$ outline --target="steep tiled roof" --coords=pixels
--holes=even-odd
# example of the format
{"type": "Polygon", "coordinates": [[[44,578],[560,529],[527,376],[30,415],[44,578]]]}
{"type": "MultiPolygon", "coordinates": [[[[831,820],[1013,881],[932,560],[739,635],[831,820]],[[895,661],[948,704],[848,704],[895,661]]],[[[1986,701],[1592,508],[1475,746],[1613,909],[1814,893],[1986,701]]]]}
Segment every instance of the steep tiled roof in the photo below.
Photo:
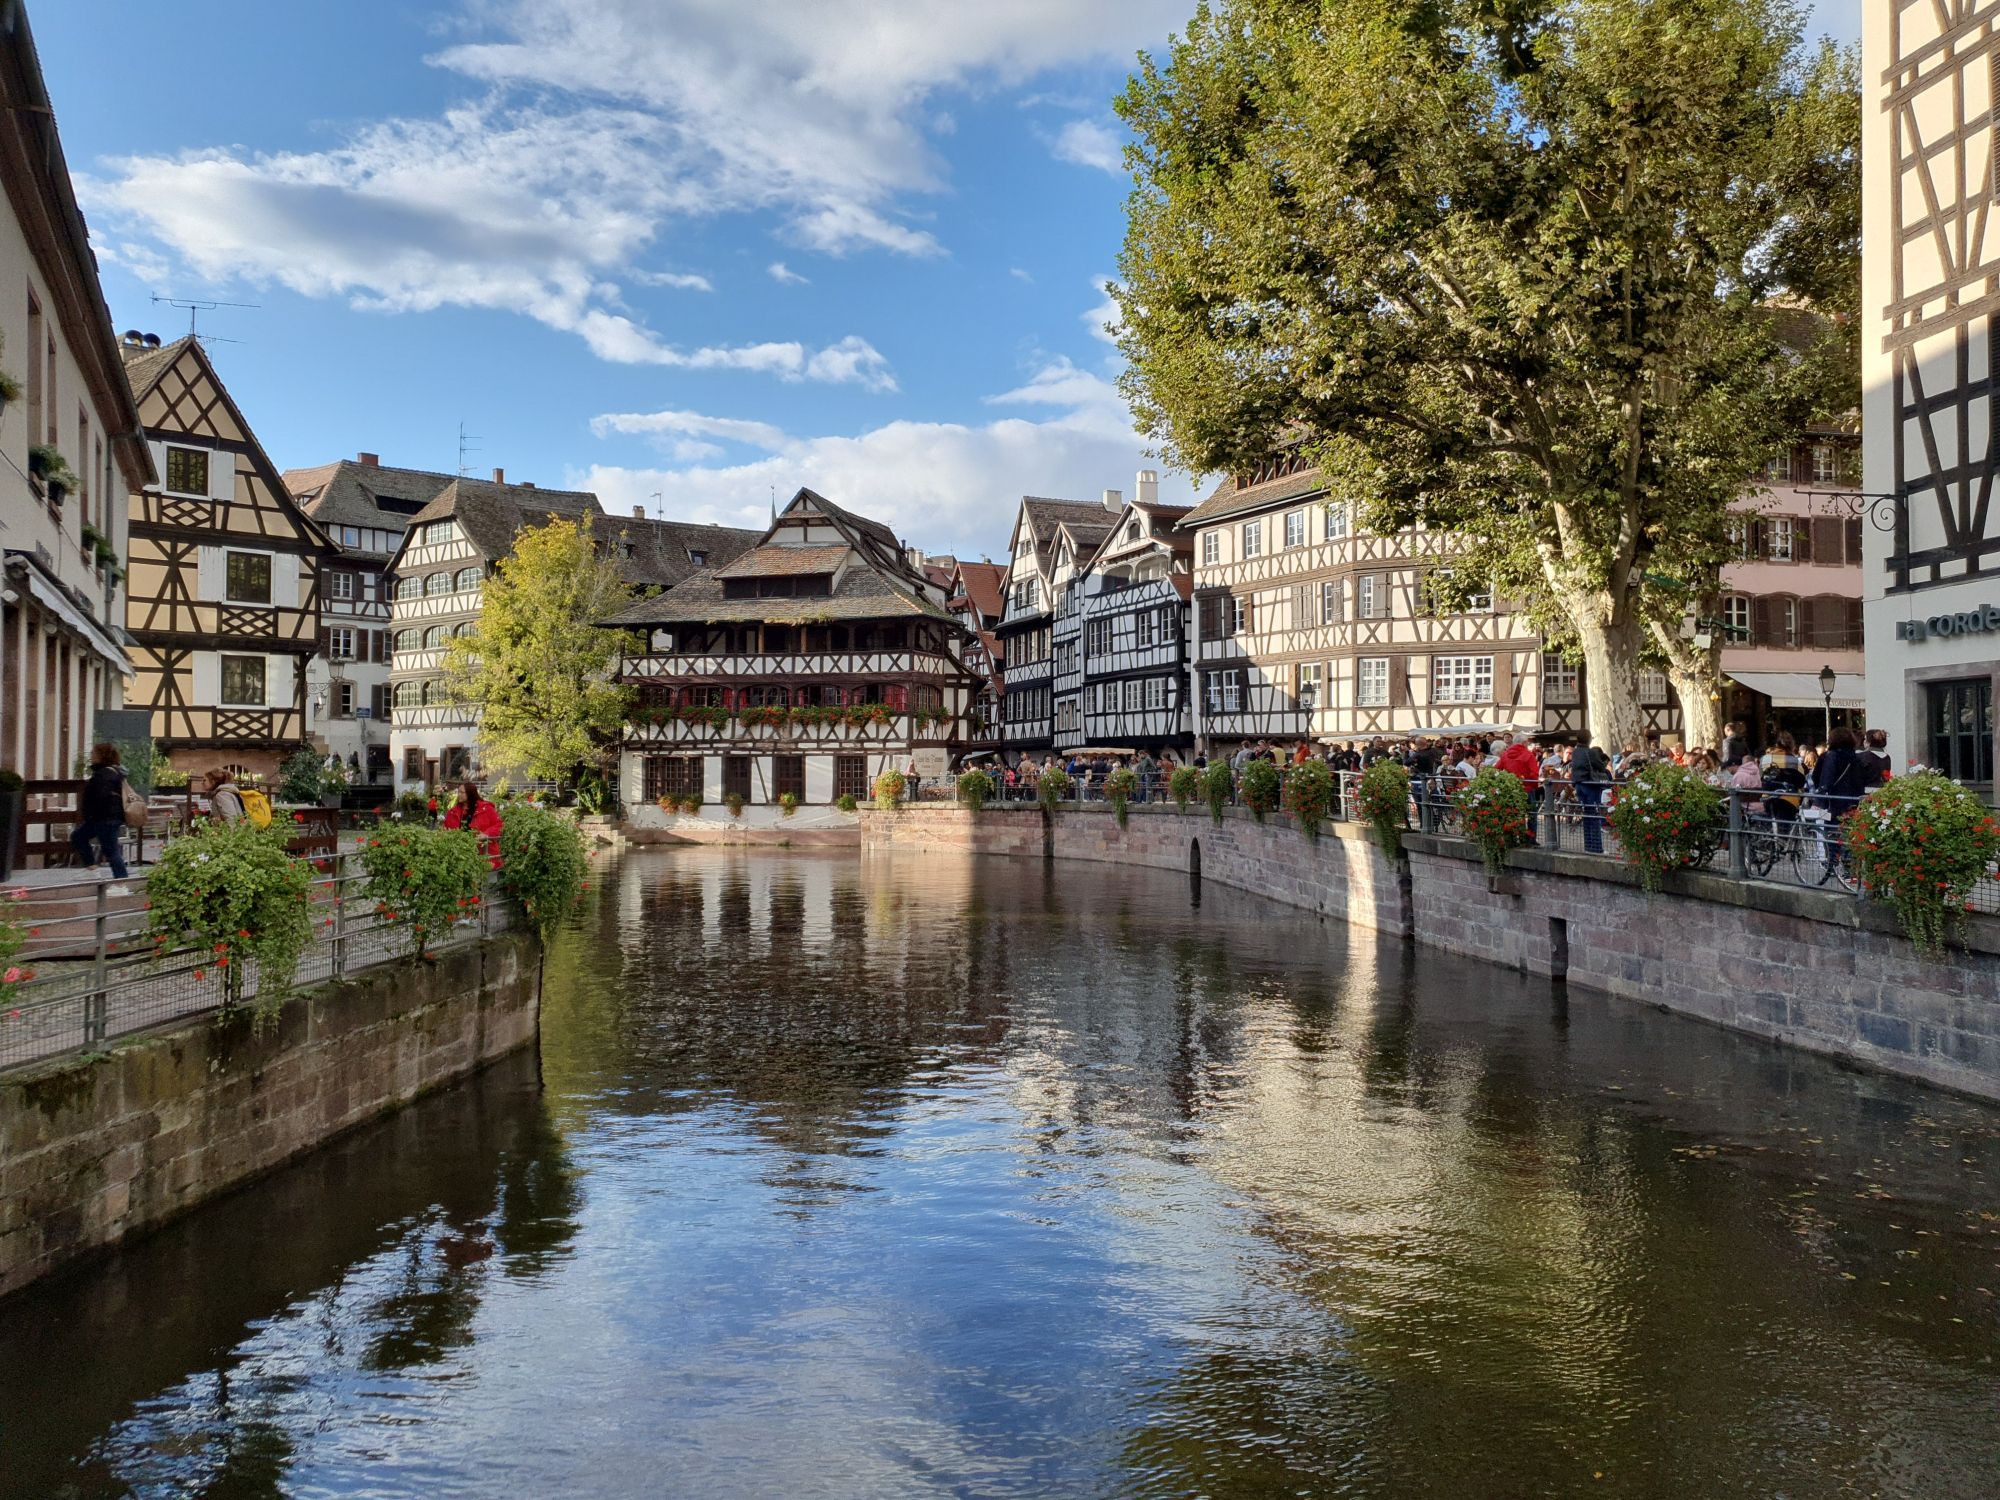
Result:
{"type": "Polygon", "coordinates": [[[1003,564],[989,563],[959,563],[957,570],[960,586],[976,611],[984,618],[998,619],[1004,611],[1003,590],[1007,569],[1003,564]]]}
{"type": "Polygon", "coordinates": [[[541,524],[555,517],[604,519],[595,495],[587,492],[568,492],[514,485],[501,485],[465,478],[454,478],[432,501],[410,519],[412,525],[448,518],[457,520],[460,532],[489,562],[509,554],[516,533],[527,526],[541,524]]]}
{"type": "Polygon", "coordinates": [[[763,621],[784,624],[822,623],[836,620],[900,618],[922,616],[951,619],[942,609],[899,588],[870,566],[851,567],[830,596],[725,600],[723,584],[709,568],[663,594],[633,604],[603,623],[619,626],[651,626],[660,624],[763,621]]]}
{"type": "Polygon", "coordinates": [[[843,544],[823,546],[758,546],[726,565],[715,569],[715,576],[720,579],[821,574],[833,574],[852,553],[852,547],[843,544]]]}
{"type": "Polygon", "coordinates": [[[192,335],[154,348],[120,342],[119,347],[127,378],[135,400],[142,400],[171,366],[192,335]]]}
{"type": "Polygon", "coordinates": [[[760,540],[762,532],[707,524],[635,517],[598,523],[598,532],[611,534],[633,548],[631,557],[621,557],[621,570],[627,581],[639,586],[671,587],[687,580],[703,568],[719,567],[744,554],[760,540]]]}
{"type": "Polygon", "coordinates": [[[1039,548],[1052,540],[1058,528],[1066,524],[1075,532],[1085,532],[1095,528],[1100,534],[1115,522],[1115,514],[1098,503],[1025,496],[1021,507],[1028,517],[1034,538],[1039,548]]]}
{"type": "Polygon", "coordinates": [[[302,509],[323,525],[343,525],[403,532],[415,515],[457,480],[458,476],[404,468],[363,464],[351,459],[326,465],[285,471],[282,480],[302,509]]]}
{"type": "Polygon", "coordinates": [[[1226,475],[1208,497],[1180,518],[1179,526],[1185,529],[1239,514],[1246,514],[1324,492],[1324,482],[1317,468],[1307,468],[1268,482],[1238,489],[1234,477],[1226,475]]]}

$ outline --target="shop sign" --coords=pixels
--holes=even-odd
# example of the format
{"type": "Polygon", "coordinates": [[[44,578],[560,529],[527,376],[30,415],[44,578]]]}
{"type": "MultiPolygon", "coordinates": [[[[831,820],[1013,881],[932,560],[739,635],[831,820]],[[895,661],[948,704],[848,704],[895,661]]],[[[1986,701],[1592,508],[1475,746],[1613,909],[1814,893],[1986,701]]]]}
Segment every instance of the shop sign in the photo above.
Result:
{"type": "Polygon", "coordinates": [[[2000,634],[2000,605],[1989,603],[1981,607],[1966,611],[1933,615],[1921,620],[1913,619],[1896,622],[1896,639],[1917,642],[1936,637],[1952,637],[1975,634],[2000,634]]]}

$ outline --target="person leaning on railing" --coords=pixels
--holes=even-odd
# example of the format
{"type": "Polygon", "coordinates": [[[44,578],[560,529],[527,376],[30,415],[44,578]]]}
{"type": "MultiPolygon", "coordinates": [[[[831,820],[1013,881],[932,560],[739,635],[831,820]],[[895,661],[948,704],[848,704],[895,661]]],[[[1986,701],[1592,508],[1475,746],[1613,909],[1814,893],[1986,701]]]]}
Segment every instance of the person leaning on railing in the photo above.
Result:
{"type": "Polygon", "coordinates": [[[1807,784],[1805,766],[1797,751],[1796,739],[1788,732],[1780,732],[1774,743],[1764,756],[1760,767],[1765,809],[1775,822],[1788,823],[1795,821],[1800,811],[1801,795],[1807,784]]]}
{"type": "Polygon", "coordinates": [[[1852,730],[1835,729],[1829,738],[1827,752],[1818,760],[1811,784],[1816,805],[1830,820],[1827,832],[1830,843],[1838,849],[1840,841],[1840,822],[1879,780],[1879,771],[1873,761],[1861,754],[1852,730]]]}
{"type": "Polygon", "coordinates": [[[487,854],[491,868],[497,872],[502,861],[499,854],[502,823],[495,803],[480,797],[477,786],[468,779],[462,785],[460,797],[445,816],[444,827],[448,830],[468,828],[480,837],[482,850],[487,854]]]}

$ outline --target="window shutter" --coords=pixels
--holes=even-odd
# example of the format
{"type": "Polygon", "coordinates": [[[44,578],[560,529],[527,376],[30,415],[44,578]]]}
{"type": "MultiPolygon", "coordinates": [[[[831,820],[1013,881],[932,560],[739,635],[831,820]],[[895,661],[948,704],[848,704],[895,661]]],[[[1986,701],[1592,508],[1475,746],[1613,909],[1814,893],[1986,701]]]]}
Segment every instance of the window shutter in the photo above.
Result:
{"type": "Polygon", "coordinates": [[[1768,553],[1767,527],[1761,518],[1752,518],[1748,523],[1748,556],[1753,559],[1764,559],[1768,553]]]}
{"type": "Polygon", "coordinates": [[[1821,522],[1804,518],[1798,518],[1793,520],[1793,561],[1802,564],[1812,563],[1814,556],[1815,529],[1821,522]]]}
{"type": "Polygon", "coordinates": [[[1812,598],[1802,598],[1798,601],[1796,622],[1797,644],[1817,648],[1822,644],[1817,628],[1819,617],[1819,600],[1812,598]]]}
{"type": "Polygon", "coordinates": [[[1770,596],[1759,596],[1752,600],[1752,643],[1758,645],[1767,646],[1784,644],[1777,637],[1778,616],[1774,608],[1775,601],[1770,596]]]}
{"type": "Polygon", "coordinates": [[[1844,637],[1840,645],[1845,649],[1861,649],[1864,643],[1862,601],[1855,599],[1843,599],[1844,637]]]}
{"type": "Polygon", "coordinates": [[[1513,699],[1513,672],[1514,658],[1511,652],[1498,651],[1493,658],[1493,701],[1496,706],[1511,706],[1513,699]]]}
{"type": "Polygon", "coordinates": [[[1388,665],[1389,706],[1394,707],[1406,706],[1409,702],[1409,688],[1407,676],[1407,658],[1389,657],[1388,665]]]}

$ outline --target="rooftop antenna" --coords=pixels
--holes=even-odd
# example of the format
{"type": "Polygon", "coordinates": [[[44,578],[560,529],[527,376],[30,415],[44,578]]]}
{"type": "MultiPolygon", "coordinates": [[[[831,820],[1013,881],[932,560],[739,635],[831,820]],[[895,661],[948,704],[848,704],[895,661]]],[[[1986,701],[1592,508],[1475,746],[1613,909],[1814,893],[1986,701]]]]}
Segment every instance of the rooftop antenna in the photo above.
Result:
{"type": "Polygon", "coordinates": [[[770,485],[770,522],[772,526],[776,526],[777,514],[775,503],[775,486],[774,483],[770,485]]]}
{"type": "Polygon", "coordinates": [[[192,299],[180,299],[154,294],[150,300],[155,305],[163,304],[189,311],[189,337],[199,337],[204,344],[215,342],[243,342],[238,340],[198,334],[197,317],[199,311],[214,310],[221,308],[258,309],[261,305],[212,300],[192,299]]]}
{"type": "Polygon", "coordinates": [[[649,498],[656,502],[655,509],[655,521],[664,521],[663,506],[663,492],[651,492],[649,498]]]}
{"type": "Polygon", "coordinates": [[[460,477],[465,477],[469,474],[468,455],[479,451],[480,436],[467,433],[465,424],[462,420],[458,425],[458,461],[457,472],[460,477]]]}

